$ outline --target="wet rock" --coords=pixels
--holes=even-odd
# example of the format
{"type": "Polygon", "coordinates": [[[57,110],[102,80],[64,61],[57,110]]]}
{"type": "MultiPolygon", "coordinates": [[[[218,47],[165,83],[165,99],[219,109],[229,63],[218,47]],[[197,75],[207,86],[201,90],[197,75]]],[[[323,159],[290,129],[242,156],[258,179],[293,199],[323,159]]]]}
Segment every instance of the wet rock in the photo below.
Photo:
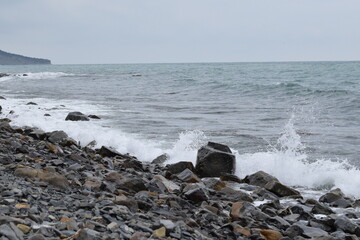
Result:
{"type": "Polygon", "coordinates": [[[120,182],[119,182],[116,184],[117,188],[118,188],[134,192],[138,192],[140,191],[147,190],[147,188],[145,185],[146,182],[141,178],[138,178],[135,177],[131,178],[125,178],[120,182]]]}
{"type": "Polygon", "coordinates": [[[220,179],[220,180],[225,181],[230,181],[240,183],[244,182],[240,179],[240,178],[235,175],[229,174],[225,174],[221,176],[220,179]]]}
{"type": "Polygon", "coordinates": [[[263,187],[268,190],[274,193],[280,197],[293,196],[299,196],[300,194],[298,191],[282,184],[280,182],[273,180],[269,182],[263,187]]]}
{"type": "Polygon", "coordinates": [[[67,121],[89,121],[89,118],[87,116],[80,112],[70,112],[65,119],[67,121]]]}
{"type": "Polygon", "coordinates": [[[69,137],[68,136],[64,131],[54,131],[52,132],[51,132],[48,138],[49,141],[55,144],[58,143],[59,143],[69,137]]]}
{"type": "Polygon", "coordinates": [[[38,105],[38,104],[33,102],[29,102],[25,105],[38,105]]]}
{"type": "Polygon", "coordinates": [[[208,200],[209,198],[208,194],[204,189],[200,188],[195,188],[197,189],[193,189],[186,192],[184,194],[185,197],[195,203],[200,203],[200,202],[208,200]]]}
{"type": "Polygon", "coordinates": [[[88,118],[95,119],[102,119],[96,115],[88,115],[88,118]]]}
{"type": "Polygon", "coordinates": [[[157,157],[153,160],[152,161],[151,163],[154,164],[162,164],[170,158],[170,157],[169,155],[165,153],[166,154],[163,154],[157,157]]]}
{"type": "Polygon", "coordinates": [[[187,169],[185,169],[185,170],[178,174],[177,175],[177,176],[180,180],[185,182],[192,183],[201,182],[201,178],[200,180],[191,170],[187,169]]]}
{"type": "Polygon", "coordinates": [[[341,217],[336,219],[334,224],[337,229],[342,231],[346,233],[354,234],[359,237],[360,237],[360,228],[355,224],[351,222],[348,218],[344,217],[341,217]]]}
{"type": "Polygon", "coordinates": [[[122,154],[121,154],[115,150],[114,149],[103,146],[98,150],[97,151],[98,155],[99,154],[103,157],[108,157],[112,158],[110,157],[122,156],[122,154]]]}
{"type": "Polygon", "coordinates": [[[279,182],[278,179],[263,171],[259,171],[255,173],[247,176],[246,176],[243,181],[246,183],[253,185],[255,185],[261,187],[265,187],[266,184],[272,181],[276,181],[279,182]]]}
{"type": "Polygon", "coordinates": [[[227,173],[232,174],[235,172],[235,167],[236,162],[235,157],[228,146],[216,143],[210,142],[205,146],[204,146],[198,150],[196,165],[195,167],[197,175],[201,178],[206,177],[219,177],[227,173]]]}
{"type": "Polygon", "coordinates": [[[235,190],[231,188],[227,187],[225,187],[218,191],[218,192],[220,195],[220,199],[222,199],[235,202],[238,201],[242,201],[253,202],[253,198],[248,194],[247,193],[240,190],[235,190]]]}
{"type": "Polygon", "coordinates": [[[173,174],[177,174],[180,173],[186,169],[188,169],[192,171],[193,173],[195,170],[195,169],[192,163],[193,162],[181,161],[173,164],[171,164],[166,166],[167,170],[173,174]]]}
{"type": "Polygon", "coordinates": [[[310,227],[300,224],[295,224],[302,229],[302,236],[308,238],[312,238],[328,236],[329,234],[325,231],[321,229],[317,228],[310,227]]]}
{"type": "Polygon", "coordinates": [[[313,208],[312,207],[311,213],[316,214],[320,214],[329,215],[335,213],[331,210],[332,209],[324,204],[318,203],[316,203],[313,208]]]}
{"type": "Polygon", "coordinates": [[[330,203],[331,206],[341,208],[348,208],[352,207],[352,203],[348,200],[346,200],[346,199],[342,197],[342,198],[336,200],[330,203]]]}
{"type": "Polygon", "coordinates": [[[331,203],[342,198],[341,194],[335,193],[330,192],[325,194],[319,198],[319,202],[331,203]]]}

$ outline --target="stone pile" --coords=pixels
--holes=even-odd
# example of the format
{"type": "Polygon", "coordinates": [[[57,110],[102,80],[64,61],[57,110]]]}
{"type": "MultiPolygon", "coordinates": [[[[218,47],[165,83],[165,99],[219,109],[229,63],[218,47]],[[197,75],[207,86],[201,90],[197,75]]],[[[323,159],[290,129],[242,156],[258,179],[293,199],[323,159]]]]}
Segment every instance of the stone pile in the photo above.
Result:
{"type": "Polygon", "coordinates": [[[107,147],[96,149],[80,146],[63,131],[45,132],[31,127],[12,127],[9,119],[0,119],[0,240],[8,240],[75,239],[79,240],[106,239],[261,239],[269,240],[288,239],[357,239],[360,235],[358,201],[347,197],[338,189],[329,192],[317,199],[304,199],[298,191],[281,183],[278,179],[264,172],[260,171],[241,179],[233,175],[234,159],[228,149],[223,147],[227,163],[223,166],[230,171],[222,172],[216,177],[211,176],[203,177],[202,173],[211,171],[220,164],[208,150],[215,151],[215,155],[219,153],[218,145],[212,143],[200,151],[199,157],[210,156],[209,161],[201,159],[201,166],[184,161],[169,165],[165,163],[147,163],[138,161],[136,157],[121,153],[107,147]],[[335,214],[336,209],[342,209],[343,214],[335,214]]]}

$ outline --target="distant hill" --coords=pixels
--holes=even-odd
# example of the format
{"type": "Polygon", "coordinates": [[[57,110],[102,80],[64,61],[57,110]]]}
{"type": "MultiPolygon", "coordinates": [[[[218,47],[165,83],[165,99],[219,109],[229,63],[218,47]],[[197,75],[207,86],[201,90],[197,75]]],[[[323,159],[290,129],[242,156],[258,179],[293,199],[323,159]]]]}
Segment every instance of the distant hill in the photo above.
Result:
{"type": "Polygon", "coordinates": [[[47,59],[34,58],[10,53],[6,52],[0,50],[0,65],[20,65],[39,64],[51,64],[51,61],[47,59]]]}

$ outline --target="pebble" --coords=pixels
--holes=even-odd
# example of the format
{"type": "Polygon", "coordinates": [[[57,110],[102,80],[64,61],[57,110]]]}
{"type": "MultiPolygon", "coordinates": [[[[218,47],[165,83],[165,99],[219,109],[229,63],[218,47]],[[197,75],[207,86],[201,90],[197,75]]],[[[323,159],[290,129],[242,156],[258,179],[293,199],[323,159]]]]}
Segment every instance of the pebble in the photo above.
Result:
{"type": "MultiPolygon", "coordinates": [[[[233,175],[231,169],[218,177],[200,177],[190,160],[164,166],[162,163],[170,156],[164,155],[153,163],[138,161],[135,156],[120,153],[106,146],[93,150],[90,145],[84,148],[68,138],[66,133],[59,131],[48,133],[29,127],[12,127],[8,120],[0,119],[0,136],[0,239],[29,239],[33,240],[52,239],[134,239],[255,239],[275,240],[298,239],[356,239],[360,237],[359,212],[360,201],[346,196],[338,189],[326,193],[318,199],[304,199],[297,190],[283,184],[276,178],[262,171],[252,174],[241,179],[233,175]]],[[[202,161],[201,171],[208,171],[212,164],[207,165],[202,161]]],[[[224,147],[211,142],[210,146],[224,147]]]]}

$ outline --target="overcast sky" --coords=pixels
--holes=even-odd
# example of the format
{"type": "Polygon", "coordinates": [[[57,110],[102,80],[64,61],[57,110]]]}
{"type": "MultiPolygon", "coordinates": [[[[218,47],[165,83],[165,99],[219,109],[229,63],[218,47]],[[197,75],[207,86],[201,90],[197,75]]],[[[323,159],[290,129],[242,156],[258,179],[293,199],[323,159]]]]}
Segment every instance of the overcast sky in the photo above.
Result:
{"type": "Polygon", "coordinates": [[[155,62],[225,62],[342,60],[360,60],[360,0],[127,0],[0,0],[0,50],[29,56],[48,58],[55,64],[72,63],[132,63],[155,62]]]}

